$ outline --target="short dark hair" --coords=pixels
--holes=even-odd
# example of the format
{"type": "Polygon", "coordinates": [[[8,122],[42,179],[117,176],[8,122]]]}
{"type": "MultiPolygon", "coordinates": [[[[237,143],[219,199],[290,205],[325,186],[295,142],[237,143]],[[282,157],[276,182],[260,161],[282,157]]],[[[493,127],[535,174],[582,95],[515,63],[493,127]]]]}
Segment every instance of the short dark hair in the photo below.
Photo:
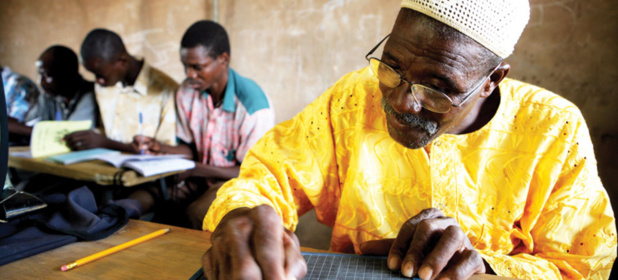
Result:
{"type": "Polygon", "coordinates": [[[118,34],[109,30],[100,28],[90,31],[82,43],[80,52],[83,60],[86,61],[92,58],[100,58],[107,62],[111,61],[121,54],[126,53],[126,49],[122,40],[118,34]]]}
{"type": "Polygon", "coordinates": [[[183,36],[181,42],[181,48],[193,48],[199,46],[205,47],[209,52],[209,56],[215,58],[224,53],[231,55],[230,50],[230,45],[227,33],[221,25],[215,22],[208,20],[202,20],[195,23],[189,27],[183,36]]]}
{"type": "Polygon", "coordinates": [[[53,45],[45,50],[41,55],[42,56],[48,53],[53,58],[50,62],[49,69],[50,75],[55,76],[73,76],[78,74],[79,69],[79,65],[78,58],[74,51],[69,48],[65,46],[59,45],[53,45]]]}

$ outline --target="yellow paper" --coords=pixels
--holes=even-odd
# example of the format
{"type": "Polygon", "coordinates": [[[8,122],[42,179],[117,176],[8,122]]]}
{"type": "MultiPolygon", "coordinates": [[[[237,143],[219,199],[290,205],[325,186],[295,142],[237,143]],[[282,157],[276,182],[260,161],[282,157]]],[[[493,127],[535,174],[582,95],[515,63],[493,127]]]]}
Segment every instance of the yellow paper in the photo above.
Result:
{"type": "Polygon", "coordinates": [[[70,149],[62,139],[65,135],[78,131],[91,129],[92,122],[88,120],[86,121],[39,121],[34,127],[32,134],[30,147],[31,153],[33,158],[39,158],[70,152],[70,149]]]}

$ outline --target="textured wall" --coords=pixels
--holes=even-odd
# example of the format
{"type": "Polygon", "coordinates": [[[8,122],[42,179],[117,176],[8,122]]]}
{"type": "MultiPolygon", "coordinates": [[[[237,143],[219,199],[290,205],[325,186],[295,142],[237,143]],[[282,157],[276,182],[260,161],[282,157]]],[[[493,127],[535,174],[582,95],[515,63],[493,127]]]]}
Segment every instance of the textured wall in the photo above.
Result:
{"type": "MultiPolygon", "coordinates": [[[[230,34],[232,46],[232,66],[240,73],[257,81],[271,98],[276,109],[278,121],[288,120],[313,100],[345,73],[365,66],[364,54],[390,31],[398,10],[399,0],[330,0],[266,0],[260,1],[238,0],[219,0],[218,17],[230,34]]],[[[531,20],[512,56],[508,60],[512,66],[511,77],[536,84],[562,95],[579,106],[587,120],[595,146],[601,177],[616,206],[618,198],[618,90],[614,84],[618,79],[618,3],[614,0],[531,0],[531,20]]],[[[81,41],[91,28],[104,27],[117,31],[125,40],[130,52],[138,53],[179,81],[184,77],[178,55],[179,41],[185,29],[195,20],[212,17],[215,0],[186,0],[168,1],[110,0],[103,2],[80,0],[1,0],[0,8],[0,63],[35,78],[34,61],[47,46],[58,43],[67,45],[77,50],[81,41]]],[[[311,225],[310,232],[316,229],[311,225]]]]}
{"type": "Polygon", "coordinates": [[[230,32],[232,44],[232,65],[242,73],[256,79],[274,101],[277,112],[277,121],[283,121],[292,117],[346,73],[368,65],[364,56],[379,40],[390,32],[398,11],[399,1],[380,1],[381,5],[377,5],[375,1],[326,1],[322,0],[308,1],[261,1],[227,0],[221,3],[220,21],[230,32]]]}
{"type": "MultiPolygon", "coordinates": [[[[188,26],[198,20],[211,17],[212,9],[210,1],[198,0],[177,0],[173,1],[157,0],[118,0],[98,1],[76,0],[1,0],[0,5],[0,64],[8,66],[15,70],[36,80],[36,70],[34,63],[40,54],[48,47],[54,44],[60,44],[70,47],[78,54],[81,43],[90,30],[101,27],[117,32],[123,39],[129,52],[143,57],[150,63],[166,72],[180,82],[184,77],[183,69],[179,59],[179,46],[181,37],[188,26]]],[[[86,77],[92,79],[89,73],[82,71],[86,77]]]]}

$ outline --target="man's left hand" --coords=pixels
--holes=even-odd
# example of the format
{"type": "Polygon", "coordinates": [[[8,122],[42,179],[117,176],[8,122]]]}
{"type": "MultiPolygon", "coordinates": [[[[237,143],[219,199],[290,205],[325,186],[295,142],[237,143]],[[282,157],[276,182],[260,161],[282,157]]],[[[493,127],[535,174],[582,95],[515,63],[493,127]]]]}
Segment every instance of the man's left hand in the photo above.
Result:
{"type": "Polygon", "coordinates": [[[103,147],[105,147],[108,140],[106,137],[97,133],[92,130],[86,130],[82,131],[78,131],[67,135],[62,139],[66,141],[67,146],[72,150],[82,150],[103,147]]]}
{"type": "Polygon", "coordinates": [[[396,239],[389,239],[370,241],[360,244],[360,249],[363,254],[370,255],[385,255],[388,251],[388,267],[392,270],[400,270],[403,275],[407,277],[417,276],[422,279],[468,279],[471,275],[486,273],[485,264],[479,253],[473,247],[470,241],[454,218],[446,217],[439,209],[432,208],[424,210],[404,223],[396,239]]]}

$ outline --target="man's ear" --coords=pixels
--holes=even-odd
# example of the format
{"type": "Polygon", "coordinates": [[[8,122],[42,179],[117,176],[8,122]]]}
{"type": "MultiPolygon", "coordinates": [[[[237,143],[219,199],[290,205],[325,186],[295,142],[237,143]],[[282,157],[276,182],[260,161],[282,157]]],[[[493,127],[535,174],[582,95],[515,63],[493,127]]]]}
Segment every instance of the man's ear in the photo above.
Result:
{"type": "Polygon", "coordinates": [[[127,68],[129,63],[129,57],[127,53],[121,53],[117,58],[115,62],[115,64],[124,68],[127,68]]]}
{"type": "Polygon", "coordinates": [[[229,54],[226,52],[224,52],[220,55],[219,55],[218,59],[221,59],[221,63],[226,66],[228,66],[230,58],[229,54]]]}
{"type": "Polygon", "coordinates": [[[489,83],[486,84],[483,90],[480,95],[481,98],[485,98],[491,95],[496,88],[497,88],[499,84],[508,74],[510,70],[510,66],[507,62],[502,62],[491,75],[489,78],[489,83]]]}

